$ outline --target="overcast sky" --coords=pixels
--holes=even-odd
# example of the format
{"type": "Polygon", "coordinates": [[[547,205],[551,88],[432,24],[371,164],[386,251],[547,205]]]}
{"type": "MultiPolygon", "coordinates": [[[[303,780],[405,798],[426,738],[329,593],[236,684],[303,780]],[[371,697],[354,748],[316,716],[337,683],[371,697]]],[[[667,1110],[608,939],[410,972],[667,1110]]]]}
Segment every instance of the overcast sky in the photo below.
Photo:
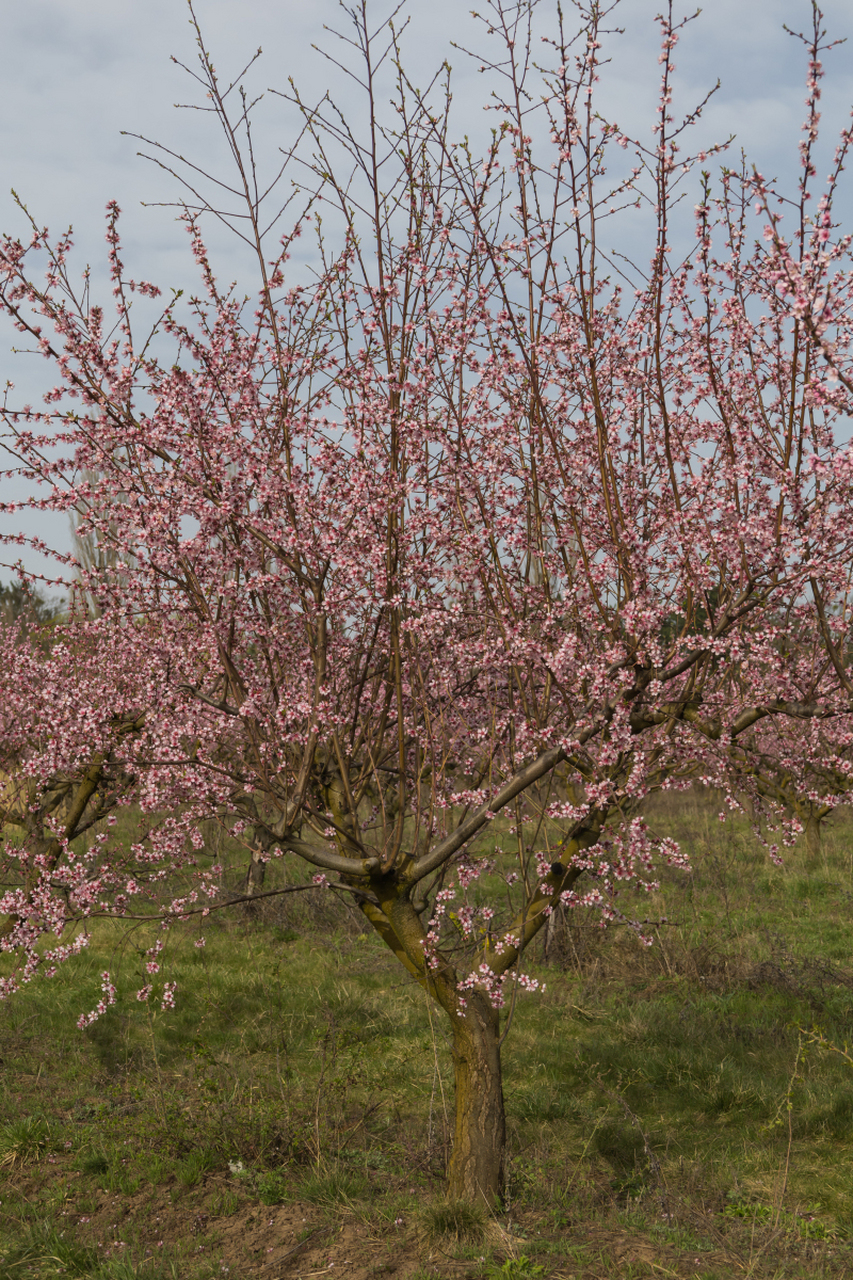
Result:
{"type": "MultiPolygon", "coordinates": [[[[170,54],[191,65],[196,52],[184,0],[0,0],[4,53],[0,93],[0,228],[18,234],[26,230],[9,190],[13,187],[38,223],[58,232],[73,222],[80,270],[90,260],[97,280],[103,260],[104,206],[114,197],[123,209],[124,259],[130,274],[168,286],[189,280],[186,241],[171,209],[143,209],[140,202],[173,200],[177,192],[173,179],[137,157],[139,144],[120,131],[138,132],[190,155],[204,166],[222,172],[222,145],[204,116],[172,109],[192,96],[191,85],[170,54]]],[[[702,125],[705,141],[733,134],[766,175],[795,175],[797,131],[804,115],[803,50],[782,28],[809,29],[812,9],[807,0],[706,0],[701,16],[687,31],[676,55],[681,106],[689,107],[719,78],[723,84],[702,125]]],[[[323,25],[346,26],[346,14],[330,0],[198,0],[196,9],[221,78],[234,74],[260,45],[265,53],[252,78],[253,89],[285,88],[291,75],[309,100],[331,87],[347,110],[358,111],[344,77],[310,47],[316,42],[335,48],[323,25]]],[[[663,0],[623,0],[613,20],[627,31],[612,47],[613,63],[603,80],[603,106],[628,131],[649,134],[656,97],[659,34],[654,20],[663,0]]],[[[483,43],[465,5],[454,0],[412,0],[409,65],[414,83],[425,86],[430,70],[447,57],[453,66],[455,105],[460,132],[477,133],[483,80],[449,41],[483,43]]],[[[823,108],[831,136],[846,122],[853,102],[853,46],[828,56],[823,108]]],[[[0,379],[14,381],[23,399],[34,400],[48,367],[11,353],[15,335],[0,326],[0,379]]],[[[267,97],[259,119],[259,146],[269,165],[290,134],[293,122],[280,98],[267,97]]],[[[837,38],[853,35],[853,4],[848,0],[825,0],[826,25],[837,38]]],[[[240,258],[222,238],[215,244],[221,276],[231,278],[240,274],[240,258]]],[[[39,518],[38,532],[67,545],[67,520],[39,518]]],[[[556,0],[541,0],[537,16],[543,28],[556,10],[556,0]]],[[[370,0],[370,11],[382,17],[390,6],[370,0]]],[[[25,562],[35,569],[40,558],[27,554],[25,562]]]]}

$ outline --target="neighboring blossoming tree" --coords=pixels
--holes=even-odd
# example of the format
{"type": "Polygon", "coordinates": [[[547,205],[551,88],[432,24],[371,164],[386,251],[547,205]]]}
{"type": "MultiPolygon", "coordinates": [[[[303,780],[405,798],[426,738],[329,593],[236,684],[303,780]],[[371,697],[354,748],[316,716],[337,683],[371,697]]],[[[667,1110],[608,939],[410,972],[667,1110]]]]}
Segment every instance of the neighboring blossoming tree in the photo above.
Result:
{"type": "MultiPolygon", "coordinates": [[[[556,902],[598,904],[605,920],[620,915],[620,887],[652,885],[656,858],[683,865],[680,849],[644,823],[641,802],[652,790],[712,781],[731,798],[762,795],[756,777],[795,773],[811,749],[803,725],[819,722],[840,741],[850,729],[845,637],[853,526],[845,416],[850,411],[849,244],[833,227],[833,196],[851,136],[844,133],[829,182],[811,214],[822,35],[818,11],[808,44],[810,100],[792,234],[784,237],[776,194],[756,172],[702,178],[688,249],[673,250],[672,211],[697,162],[679,151],[684,130],[670,114],[676,23],[664,16],[659,117],[648,147],[594,108],[603,34],[597,6],[579,7],[580,33],[554,30],[552,71],[533,71],[529,6],[491,0],[485,22],[498,48],[482,61],[493,80],[494,139],[482,162],[451,140],[449,100],[437,107],[408,84],[391,23],[372,34],[362,6],[341,68],[367,91],[364,133],[327,106],[302,107],[305,133],[288,154],[306,193],[301,215],[273,249],[247,138],[245,99],[234,113],[199,36],[200,80],[235,155],[240,233],[257,254],[254,306],[219,285],[202,240],[203,197],[183,214],[205,289],[182,313],[174,300],[141,340],[132,330],[130,298],[159,291],[127,279],[119,254],[118,207],[110,205],[107,229],[117,320],[77,295],[68,267],[69,243],[34,228],[31,244],[3,241],[1,304],[57,371],[44,408],[5,412],[9,443],[27,474],[45,486],[31,505],[84,512],[79,533],[116,552],[78,574],[99,615],[70,619],[66,652],[99,673],[55,673],[81,714],[118,727],[108,746],[130,794],[148,810],[174,814],[133,851],[43,864],[21,848],[22,888],[0,904],[28,925],[9,935],[37,968],[37,936],[109,902],[117,916],[163,867],[192,866],[203,820],[227,812],[255,851],[255,888],[269,856],[300,857],[355,900],[383,942],[448,1015],[456,1076],[456,1129],[448,1179],[454,1196],[501,1195],[505,1136],[500,1067],[500,1006],[525,979],[522,955],[556,902]],[[313,279],[291,277],[287,261],[296,237],[318,231],[313,279]],[[613,212],[615,230],[633,236],[635,267],[601,252],[602,222],[613,212]],[[475,907],[469,887],[486,872],[502,885],[492,905],[475,907]],[[376,104],[390,67],[394,107],[385,123],[376,104]],[[753,205],[766,235],[751,244],[753,205]]],[[[50,784],[38,750],[19,748],[15,766],[40,798],[50,784]]],[[[198,890],[163,909],[215,901],[216,881],[202,874],[198,890]]],[[[97,758],[59,745],[64,770],[97,758]]]]}
{"type": "Polygon", "coordinates": [[[73,899],[75,912],[102,905],[92,866],[108,839],[104,830],[95,836],[89,855],[81,860],[70,847],[71,842],[105,822],[115,822],[112,811],[130,793],[134,780],[122,763],[122,740],[139,734],[144,722],[137,689],[118,677],[111,664],[100,662],[90,638],[75,627],[69,636],[61,623],[46,622],[34,627],[31,618],[0,625],[0,823],[5,845],[0,855],[7,884],[10,875],[20,883],[2,897],[4,917],[0,925],[0,949],[15,951],[23,960],[18,970],[0,977],[0,996],[8,996],[40,968],[52,974],[57,964],[85,946],[84,934],[46,950],[40,944],[51,933],[61,940],[73,899]]]}

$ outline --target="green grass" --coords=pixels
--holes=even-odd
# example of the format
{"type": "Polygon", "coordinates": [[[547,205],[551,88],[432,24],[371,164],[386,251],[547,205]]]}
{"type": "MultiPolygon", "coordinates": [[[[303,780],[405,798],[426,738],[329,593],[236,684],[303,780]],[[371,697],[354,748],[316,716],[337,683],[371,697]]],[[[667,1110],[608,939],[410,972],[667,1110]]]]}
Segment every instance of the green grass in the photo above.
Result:
{"type": "Polygon", "coordinates": [[[449,1241],[456,1243],[463,1242],[480,1242],[484,1239],[488,1217],[487,1211],[484,1206],[442,1198],[424,1208],[421,1215],[421,1219],[426,1237],[430,1242],[445,1244],[449,1241]]]}
{"type": "Polygon", "coordinates": [[[442,1263],[424,1255],[425,1240],[464,1261],[471,1276],[599,1276],[617,1258],[620,1275],[826,1277],[853,1274],[853,1064],[831,1048],[853,1043],[852,821],[839,814],[817,861],[794,849],[781,869],[772,868],[741,815],[719,822],[712,799],[688,796],[660,798],[648,819],[692,851],[694,872],[665,874],[660,893],[625,911],[668,920],[647,949],[626,929],[599,930],[593,917],[578,911],[551,936],[545,965],[540,940],[531,965],[547,991],[519,1000],[503,1055],[510,1141],[506,1214],[467,1225],[444,1199],[442,1177],[452,1125],[452,1080],[441,1018],[355,915],[320,890],[272,903],[254,917],[222,914],[205,923],[206,947],[194,947],[199,928],[169,932],[166,978],[177,983],[177,1008],[168,1014],[135,1001],[142,955],[154,936],[141,929],[125,940],[116,925],[96,924],[88,951],[0,1008],[0,1242],[0,1279],[35,1280],[54,1275],[206,1277],[267,1274],[263,1232],[280,1230],[281,1248],[331,1249],[343,1222],[373,1251],[409,1259],[409,1274],[442,1275],[442,1263]],[[109,967],[124,999],[83,1033],[75,1020],[98,1001],[102,969],[109,967]]]}
{"type": "Polygon", "coordinates": [[[50,1147],[52,1138],[51,1124],[44,1116],[36,1113],[18,1118],[0,1126],[0,1167],[10,1168],[19,1164],[38,1160],[50,1147]]]}

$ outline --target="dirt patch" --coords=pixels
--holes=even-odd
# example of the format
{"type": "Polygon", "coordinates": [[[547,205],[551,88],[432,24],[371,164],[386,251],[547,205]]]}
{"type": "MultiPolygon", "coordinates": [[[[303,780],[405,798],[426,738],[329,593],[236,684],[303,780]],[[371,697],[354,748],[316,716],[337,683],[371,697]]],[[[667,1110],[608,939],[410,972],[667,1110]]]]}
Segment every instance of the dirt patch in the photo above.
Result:
{"type": "Polygon", "coordinates": [[[324,1274],[362,1280],[381,1275],[408,1277],[418,1268],[420,1258],[398,1227],[394,1238],[383,1240],[345,1210],[318,1218],[317,1206],[296,1203],[236,1213],[218,1225],[219,1245],[218,1252],[232,1273],[241,1276],[299,1277],[324,1274]]]}
{"type": "MultiPolygon", "coordinates": [[[[480,1280],[497,1274],[510,1258],[542,1280],[607,1280],[620,1274],[664,1274],[686,1280],[700,1275],[731,1276],[750,1259],[756,1279],[779,1274],[773,1231],[753,1240],[754,1227],[744,1228],[742,1240],[722,1238],[718,1214],[700,1215],[689,1233],[669,1228],[664,1218],[636,1229],[603,1220],[591,1202],[570,1221],[555,1222],[553,1213],[527,1212],[504,1222],[489,1220],[481,1245],[460,1247],[458,1241],[429,1239],[417,1209],[406,1219],[389,1220],[365,1204],[333,1204],[294,1200],[270,1206],[259,1203],[230,1176],[214,1172],[189,1190],[175,1181],[124,1195],[102,1189],[60,1159],[10,1173],[4,1184],[4,1208],[0,1213],[0,1237],[6,1194],[32,1205],[48,1191],[61,1236],[96,1254],[99,1266],[112,1260],[147,1278],[178,1274],[200,1280],[313,1280],[318,1277],[370,1280],[385,1277],[407,1280],[416,1275],[433,1280],[480,1280]]],[[[803,1242],[793,1251],[801,1268],[791,1274],[808,1275],[830,1256],[816,1244],[803,1242]]],[[[825,1274],[850,1275],[839,1256],[825,1274]]],[[[26,1279],[56,1274],[56,1270],[21,1270],[26,1279]]]]}
{"type": "MultiPolygon", "coordinates": [[[[93,1246],[103,1260],[133,1255],[134,1263],[181,1256],[192,1271],[206,1263],[212,1274],[230,1276],[235,1280],[293,1280],[326,1274],[354,1280],[372,1280],[375,1276],[406,1277],[434,1263],[438,1255],[419,1241],[416,1224],[399,1221],[381,1229],[347,1206],[324,1206],[294,1201],[278,1205],[246,1203],[229,1212],[216,1211],[224,1196],[233,1196],[234,1180],[214,1175],[189,1192],[172,1186],[150,1188],[129,1196],[84,1187],[80,1174],[47,1165],[34,1174],[15,1179],[15,1189],[28,1198],[44,1192],[46,1180],[61,1185],[64,1204],[59,1216],[68,1225],[64,1228],[83,1246],[93,1246]]],[[[453,1274],[460,1274],[459,1265],[449,1262],[453,1274]]]]}

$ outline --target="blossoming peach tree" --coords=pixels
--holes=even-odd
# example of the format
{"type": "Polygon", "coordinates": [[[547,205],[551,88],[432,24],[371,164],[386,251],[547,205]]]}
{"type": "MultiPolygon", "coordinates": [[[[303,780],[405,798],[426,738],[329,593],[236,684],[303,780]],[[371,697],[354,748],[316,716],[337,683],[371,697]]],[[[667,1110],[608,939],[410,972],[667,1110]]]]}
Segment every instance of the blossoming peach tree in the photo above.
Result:
{"type": "MultiPolygon", "coordinates": [[[[80,944],[79,923],[94,913],[129,915],[142,900],[165,921],[220,905],[218,868],[200,856],[203,821],[224,814],[248,847],[247,896],[261,892],[269,858],[304,859],[316,880],[353,901],[402,966],[447,1015],[456,1079],[456,1122],[448,1185],[456,1197],[501,1196],[505,1139],[500,1059],[501,1008],[535,983],[524,956],[558,900],[630,923],[626,892],[653,886],[656,860],[685,866],[683,853],[642,818],[649,792],[703,780],[722,789],[731,805],[774,803],[764,779],[805,771],[817,725],[827,759],[850,745],[847,593],[853,549],[847,417],[851,394],[849,239],[835,228],[834,201],[852,135],[845,131],[819,199],[813,193],[823,34],[818,10],[808,37],[809,101],[798,192],[788,206],[756,170],[698,171],[707,158],[678,150],[702,105],[672,118],[673,55],[682,31],[669,7],[661,21],[660,106],[649,144],[601,116],[595,104],[605,38],[599,6],[577,5],[578,30],[553,29],[550,70],[533,68],[533,5],[491,0],[485,18],[494,131],[482,160],[454,140],[449,92],[417,93],[405,75],[398,29],[358,8],[340,66],[366,93],[365,127],[292,94],[304,131],[284,156],[301,202],[285,232],[253,166],[248,100],[222,84],[198,31],[198,79],[237,166],[219,205],[196,192],[180,212],[203,284],[198,297],[167,301],[140,338],[137,310],[160,305],[157,287],[128,278],[120,254],[118,206],[107,208],[112,316],[75,287],[68,238],[4,239],[0,253],[1,306],[55,371],[42,407],[5,408],[9,495],[4,505],[67,511],[107,552],[81,567],[59,553],[60,570],[98,609],[76,609],[41,650],[13,629],[3,639],[4,823],[18,822],[21,843],[6,848],[4,991],[58,964],[80,944]],[[202,233],[212,214],[235,226],[256,257],[252,303],[218,282],[202,233]],[[151,815],[145,839],[128,850],[103,833],[85,854],[69,842],[121,800],[151,815]],[[603,250],[609,225],[632,245],[635,267],[603,250]],[[194,873],[194,887],[171,897],[163,888],[179,869],[194,873]],[[673,211],[694,181],[695,210],[686,228],[673,211]],[[288,261],[299,237],[315,235],[307,267],[288,261]],[[23,473],[36,494],[17,498],[11,481],[23,473]],[[393,110],[379,110],[387,75],[393,110]]],[[[99,1013],[116,996],[108,974],[99,1013]]]]}

